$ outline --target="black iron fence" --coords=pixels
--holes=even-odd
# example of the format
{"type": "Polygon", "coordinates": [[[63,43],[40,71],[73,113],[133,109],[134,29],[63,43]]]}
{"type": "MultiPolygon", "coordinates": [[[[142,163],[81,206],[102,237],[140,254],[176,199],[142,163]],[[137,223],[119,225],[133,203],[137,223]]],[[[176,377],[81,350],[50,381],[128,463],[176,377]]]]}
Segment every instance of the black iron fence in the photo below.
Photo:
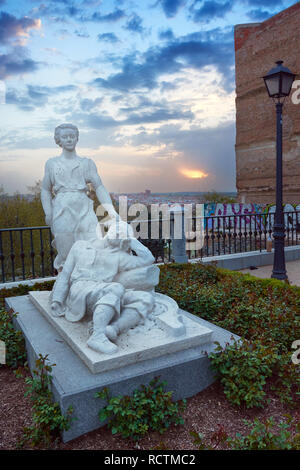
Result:
{"type": "MultiPolygon", "coordinates": [[[[225,255],[255,251],[262,251],[272,247],[272,237],[275,213],[271,213],[253,214],[218,216],[207,216],[202,218],[200,224],[202,233],[200,235],[196,217],[193,217],[188,231],[185,231],[186,243],[185,241],[186,254],[189,259],[225,255]],[[194,249],[192,244],[201,245],[194,249]]],[[[285,246],[291,246],[300,245],[300,211],[293,211],[284,213],[286,233],[285,246]]],[[[152,252],[157,261],[167,262],[173,260],[172,239],[160,239],[158,240],[141,240],[152,252]]]]}
{"type": "MultiPolygon", "coordinates": [[[[199,221],[195,217],[191,219],[188,231],[185,231],[186,240],[183,241],[188,259],[256,251],[262,251],[267,249],[268,243],[272,243],[272,230],[274,222],[274,213],[255,214],[220,216],[208,216],[201,219],[201,232],[199,236],[199,221]],[[199,239],[196,248],[193,248],[193,243],[200,235],[201,241],[199,247],[199,239]]],[[[55,251],[51,245],[52,237],[49,226],[42,227],[29,227],[0,229],[0,246],[1,282],[19,281],[43,277],[54,276],[56,273],[53,266],[55,251]]],[[[174,260],[172,245],[172,238],[163,238],[161,227],[163,220],[159,219],[159,239],[151,239],[151,233],[149,229],[148,238],[140,239],[152,252],[155,257],[156,262],[170,262],[174,260]]],[[[300,211],[284,213],[286,230],[285,245],[289,246],[300,245],[300,211]]]]}
{"type": "Polygon", "coordinates": [[[0,252],[1,274],[2,282],[17,281],[32,279],[40,277],[46,277],[55,275],[53,264],[55,252],[51,244],[52,239],[51,230],[47,225],[43,227],[28,227],[0,229],[0,252]]]}
{"type": "MultiPolygon", "coordinates": [[[[255,251],[262,251],[267,249],[267,245],[272,241],[272,237],[275,213],[268,213],[266,214],[252,214],[204,217],[203,232],[204,243],[201,249],[197,251],[192,250],[188,251],[189,258],[214,256],[255,251]]],[[[300,212],[286,212],[284,215],[286,232],[285,243],[286,246],[292,246],[300,244],[300,212]]]]}

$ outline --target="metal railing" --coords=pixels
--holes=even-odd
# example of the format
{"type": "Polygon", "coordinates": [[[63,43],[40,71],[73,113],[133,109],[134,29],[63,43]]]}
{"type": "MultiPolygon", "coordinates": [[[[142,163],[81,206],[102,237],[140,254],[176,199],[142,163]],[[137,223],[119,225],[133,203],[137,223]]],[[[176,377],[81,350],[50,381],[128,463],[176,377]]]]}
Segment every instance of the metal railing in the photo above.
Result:
{"type": "Polygon", "coordinates": [[[32,279],[39,277],[55,276],[55,271],[53,265],[55,255],[55,251],[51,245],[52,239],[50,227],[46,226],[40,227],[28,227],[0,229],[0,252],[1,274],[2,282],[17,281],[32,279]]]}
{"type": "MultiPolygon", "coordinates": [[[[202,249],[197,253],[189,253],[189,257],[201,257],[214,256],[253,251],[261,251],[267,249],[267,241],[272,239],[274,221],[275,213],[270,213],[266,214],[262,213],[250,214],[222,216],[210,216],[204,218],[204,243],[202,249]]],[[[284,218],[286,231],[285,246],[292,246],[300,244],[300,212],[284,212],[284,218]]]]}
{"type": "MultiPolygon", "coordinates": [[[[197,250],[186,249],[188,259],[239,253],[266,250],[268,241],[272,236],[272,229],[274,222],[274,213],[266,214],[252,214],[221,216],[208,216],[203,218],[203,243],[201,248],[197,250]]],[[[0,256],[1,282],[19,281],[56,275],[53,263],[56,253],[51,244],[52,238],[50,227],[44,226],[42,227],[29,227],[0,229],[0,256]]],[[[159,239],[141,239],[141,242],[147,246],[153,254],[156,262],[173,262],[172,238],[158,238],[159,239]]],[[[300,211],[284,213],[286,231],[285,246],[300,245],[300,211]]],[[[194,216],[190,229],[196,231],[196,219],[194,216]]],[[[161,228],[162,220],[160,220],[159,233],[161,237],[161,228]]],[[[187,242],[193,241],[187,233],[187,242]]],[[[188,249],[190,244],[183,240],[188,249]]]]}

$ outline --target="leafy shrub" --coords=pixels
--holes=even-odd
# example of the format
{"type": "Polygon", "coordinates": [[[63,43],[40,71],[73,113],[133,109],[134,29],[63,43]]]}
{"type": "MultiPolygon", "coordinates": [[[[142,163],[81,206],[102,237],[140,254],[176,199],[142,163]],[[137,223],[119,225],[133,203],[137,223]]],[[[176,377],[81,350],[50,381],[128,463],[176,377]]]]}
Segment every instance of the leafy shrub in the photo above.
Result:
{"type": "Polygon", "coordinates": [[[172,402],[172,396],[173,392],[168,392],[162,391],[167,382],[159,383],[158,377],[151,381],[147,387],[143,385],[134,391],[132,396],[125,396],[109,397],[108,389],[105,388],[95,396],[107,401],[107,405],[99,411],[99,417],[100,421],[108,420],[108,427],[112,430],[112,434],[120,433],[123,438],[131,438],[136,441],[143,436],[149,431],[157,431],[163,434],[171,424],[179,425],[183,424],[183,420],[179,413],[184,410],[186,404],[185,400],[178,402],[172,402]]]}
{"type": "Polygon", "coordinates": [[[25,343],[24,338],[21,331],[17,331],[12,323],[12,319],[15,315],[8,313],[5,309],[0,309],[0,340],[5,343],[6,351],[6,365],[13,368],[17,368],[21,365],[23,365],[26,360],[26,356],[25,343]]]}
{"type": "Polygon", "coordinates": [[[244,436],[237,432],[235,439],[229,438],[228,437],[227,442],[230,448],[236,450],[290,450],[294,448],[294,444],[289,430],[290,424],[282,421],[278,424],[278,428],[276,429],[274,420],[272,417],[261,423],[258,418],[255,418],[253,422],[244,420],[245,424],[251,428],[249,435],[244,436]]]}
{"type": "Polygon", "coordinates": [[[293,437],[292,442],[293,450],[300,450],[300,422],[298,422],[296,426],[297,432],[295,436],[293,437]]]}
{"type": "Polygon", "coordinates": [[[0,308],[5,306],[5,298],[10,297],[25,295],[26,295],[31,291],[48,290],[52,290],[55,280],[50,280],[52,281],[48,281],[40,283],[36,283],[32,285],[19,284],[18,286],[11,288],[4,288],[0,289],[0,308]]]}
{"type": "Polygon", "coordinates": [[[215,450],[220,444],[224,444],[227,440],[228,437],[226,432],[224,426],[220,425],[218,425],[218,429],[210,436],[210,444],[206,443],[205,440],[204,435],[200,432],[198,433],[194,431],[190,431],[190,435],[195,438],[194,439],[194,444],[197,446],[198,450],[215,450]]]}
{"type": "MultiPolygon", "coordinates": [[[[262,406],[265,398],[265,385],[272,379],[273,388],[283,401],[293,403],[295,394],[300,385],[299,367],[291,362],[291,344],[300,338],[300,288],[274,279],[259,279],[249,275],[205,265],[201,263],[180,264],[180,269],[169,265],[160,266],[160,282],[157,290],[174,298],[180,307],[238,335],[244,340],[239,345],[227,346],[226,350],[219,357],[211,355],[212,362],[220,375],[226,395],[233,403],[249,406],[262,406]]],[[[221,353],[219,348],[217,354],[221,353]]]]}
{"type": "Polygon", "coordinates": [[[26,295],[31,291],[42,290],[52,290],[54,280],[41,283],[37,283],[33,285],[26,285],[20,284],[19,286],[7,289],[5,288],[0,289],[0,340],[4,342],[6,347],[6,365],[13,368],[17,368],[25,363],[26,359],[25,341],[22,332],[15,329],[12,320],[17,314],[9,312],[5,309],[5,298],[17,296],[26,295]]]}
{"type": "MultiPolygon", "coordinates": [[[[49,447],[52,442],[59,437],[61,431],[69,429],[71,421],[72,408],[70,407],[66,416],[62,416],[59,404],[53,401],[53,396],[51,389],[52,376],[50,375],[52,368],[56,364],[47,364],[48,355],[42,356],[41,353],[36,361],[36,368],[33,372],[33,376],[25,379],[27,386],[27,390],[24,396],[29,396],[33,404],[33,416],[32,414],[33,425],[29,427],[25,427],[23,431],[23,436],[18,445],[22,447],[28,442],[32,447],[41,446],[49,447]]],[[[15,373],[19,377],[23,377],[22,371],[20,370],[15,373]]]]}
{"type": "Polygon", "coordinates": [[[250,429],[249,434],[245,435],[237,432],[234,438],[229,437],[224,427],[220,424],[217,430],[209,436],[205,437],[201,432],[197,433],[191,430],[190,434],[194,439],[194,443],[199,450],[214,450],[221,444],[223,448],[234,450],[299,450],[299,433],[292,436],[291,428],[295,425],[296,430],[299,429],[300,424],[295,422],[296,420],[288,415],[285,420],[278,423],[271,417],[262,422],[257,417],[252,421],[244,420],[244,422],[250,429]]]}
{"type": "Polygon", "coordinates": [[[209,354],[211,362],[212,368],[221,374],[221,382],[224,387],[224,392],[229,401],[237,405],[241,405],[245,404],[247,408],[255,406],[262,407],[264,404],[265,395],[264,386],[266,384],[267,378],[271,377],[274,368],[279,359],[276,348],[275,350],[258,342],[240,341],[235,342],[223,349],[219,343],[214,353],[209,354]]]}

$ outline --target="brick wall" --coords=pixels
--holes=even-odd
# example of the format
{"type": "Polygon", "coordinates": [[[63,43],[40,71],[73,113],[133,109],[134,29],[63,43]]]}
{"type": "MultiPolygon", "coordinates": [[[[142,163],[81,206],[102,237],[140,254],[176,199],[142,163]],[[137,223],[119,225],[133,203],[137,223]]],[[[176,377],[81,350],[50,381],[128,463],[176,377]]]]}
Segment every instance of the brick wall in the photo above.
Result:
{"type": "MultiPolygon", "coordinates": [[[[262,77],[275,65],[275,61],[281,59],[292,72],[298,73],[296,80],[300,80],[300,2],[261,23],[239,25],[235,27],[236,91],[236,168],[237,188],[240,202],[271,203],[275,201],[276,168],[276,118],[275,105],[268,95],[262,77]]],[[[283,167],[284,203],[300,203],[300,104],[292,104],[292,93],[284,102],[283,115],[283,167]]]]}

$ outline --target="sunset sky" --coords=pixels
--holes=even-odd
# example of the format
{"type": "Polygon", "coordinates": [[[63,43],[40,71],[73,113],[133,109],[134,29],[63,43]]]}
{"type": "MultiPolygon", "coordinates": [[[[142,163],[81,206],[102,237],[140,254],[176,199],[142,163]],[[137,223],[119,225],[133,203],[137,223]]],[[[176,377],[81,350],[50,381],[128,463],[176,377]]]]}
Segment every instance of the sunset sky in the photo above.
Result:
{"type": "Polygon", "coordinates": [[[185,0],[0,0],[0,92],[1,96],[0,141],[0,183],[8,193],[28,192],[27,187],[43,177],[44,165],[48,158],[60,154],[60,148],[53,142],[54,127],[67,121],[78,126],[80,134],[77,149],[78,155],[92,158],[107,189],[113,192],[139,192],[149,188],[154,192],[187,191],[235,191],[235,94],[233,29],[236,24],[262,21],[296,2],[280,0],[225,0],[219,1],[185,0]]]}

